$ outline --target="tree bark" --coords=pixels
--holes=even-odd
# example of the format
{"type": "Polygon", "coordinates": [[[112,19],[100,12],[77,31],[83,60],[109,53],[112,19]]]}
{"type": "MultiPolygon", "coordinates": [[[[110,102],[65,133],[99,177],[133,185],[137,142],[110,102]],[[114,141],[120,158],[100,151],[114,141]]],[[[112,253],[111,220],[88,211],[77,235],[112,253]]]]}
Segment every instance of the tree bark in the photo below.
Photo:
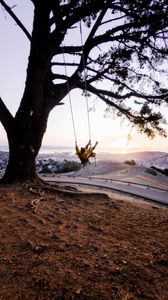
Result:
{"type": "Polygon", "coordinates": [[[23,182],[28,181],[32,181],[37,180],[36,167],[36,158],[38,154],[46,128],[48,116],[48,113],[44,110],[38,108],[38,110],[32,111],[27,112],[27,110],[18,112],[12,124],[12,127],[8,133],[9,151],[9,159],[7,167],[4,176],[1,181],[3,182],[10,183],[18,181],[23,182]]]}
{"type": "MultiPolygon", "coordinates": [[[[45,1],[41,1],[41,3],[36,5],[31,43],[30,54],[28,63],[27,74],[24,93],[18,110],[14,118],[11,117],[7,111],[6,113],[9,120],[4,124],[7,134],[9,146],[9,161],[2,181],[5,182],[27,181],[28,180],[33,181],[37,178],[35,161],[41,145],[44,134],[46,130],[48,116],[51,109],[49,101],[51,66],[51,56],[49,48],[49,36],[50,32],[49,17],[49,4],[45,1]]],[[[0,103],[1,107],[3,107],[3,103],[1,100],[0,103]]]]}
{"type": "Polygon", "coordinates": [[[37,179],[35,161],[35,155],[30,155],[31,149],[26,149],[24,150],[20,149],[19,150],[17,145],[13,145],[9,152],[9,159],[7,167],[4,175],[2,179],[1,180],[2,183],[12,183],[17,182],[34,181],[37,179]]]}
{"type": "MultiPolygon", "coordinates": [[[[36,173],[36,158],[41,145],[41,142],[34,143],[34,145],[31,145],[31,141],[30,143],[21,143],[15,142],[11,143],[11,139],[9,145],[9,159],[5,173],[2,179],[1,178],[1,182],[5,183],[22,182],[28,181],[32,181],[32,182],[38,179],[38,177],[36,173]]],[[[41,140],[42,142],[42,137],[41,140]]]]}

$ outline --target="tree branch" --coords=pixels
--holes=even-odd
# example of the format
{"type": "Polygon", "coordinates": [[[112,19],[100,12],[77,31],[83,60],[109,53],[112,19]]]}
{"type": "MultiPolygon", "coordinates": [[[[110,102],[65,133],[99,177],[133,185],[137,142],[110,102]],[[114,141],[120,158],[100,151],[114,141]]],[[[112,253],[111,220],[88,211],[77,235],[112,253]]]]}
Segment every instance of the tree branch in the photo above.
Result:
{"type": "Polygon", "coordinates": [[[101,24],[102,20],[106,13],[109,5],[111,1],[109,0],[107,0],[106,5],[105,3],[104,7],[100,13],[94,25],[93,26],[92,30],[91,30],[89,35],[85,43],[85,45],[82,45],[82,50],[83,52],[79,66],[77,71],[81,71],[85,68],[86,62],[87,61],[90,50],[90,45],[93,38],[97,30],[101,24]]]}
{"type": "Polygon", "coordinates": [[[64,65],[69,66],[77,66],[80,64],[76,63],[70,63],[64,62],[66,63],[62,62],[52,62],[52,66],[66,66],[64,65]]]}
{"type": "MultiPolygon", "coordinates": [[[[108,105],[114,108],[119,111],[123,114],[131,121],[133,121],[133,118],[137,118],[130,112],[130,109],[127,109],[121,106],[121,102],[120,105],[118,105],[114,102],[111,101],[107,98],[105,96],[102,92],[99,92],[102,90],[97,90],[99,89],[93,87],[93,86],[88,85],[87,88],[88,86],[88,91],[89,91],[95,95],[108,105]]],[[[109,93],[111,94],[111,96],[116,94],[113,93],[109,93]]]]}
{"type": "MultiPolygon", "coordinates": [[[[165,101],[167,104],[168,100],[168,93],[163,94],[159,95],[147,95],[139,93],[133,90],[131,90],[131,92],[126,93],[122,95],[117,93],[114,93],[111,91],[96,88],[89,84],[89,81],[87,81],[87,90],[92,93],[98,96],[103,95],[105,102],[110,105],[113,105],[113,102],[106,98],[104,97],[109,97],[112,99],[120,100],[124,100],[129,98],[134,97],[145,100],[153,104],[159,105],[161,100],[165,101]],[[156,103],[156,100],[158,100],[158,103],[156,103]]],[[[84,82],[79,82],[77,86],[83,90],[85,90],[85,86],[84,82]]]]}
{"type": "Polygon", "coordinates": [[[0,0],[1,5],[2,5],[9,14],[14,20],[17,24],[22,30],[26,35],[29,40],[31,41],[31,36],[30,34],[22,23],[18,18],[13,12],[11,8],[2,0],[0,0]]]}
{"type": "Polygon", "coordinates": [[[99,92],[100,90],[89,85],[88,87],[88,91],[89,91],[105,102],[109,107],[112,107],[120,113],[120,114],[125,116],[130,122],[134,124],[140,132],[146,134],[147,136],[152,138],[155,137],[156,133],[160,134],[161,136],[165,137],[167,136],[166,132],[163,128],[159,127],[159,122],[165,123],[164,120],[163,116],[159,113],[152,113],[151,109],[148,113],[143,112],[143,110],[145,103],[142,107],[142,108],[139,113],[135,111],[131,110],[131,108],[127,107],[127,108],[122,105],[121,106],[121,101],[118,106],[117,103],[108,99],[103,93],[99,92]]]}
{"type": "Polygon", "coordinates": [[[0,96],[0,120],[7,133],[9,133],[9,131],[11,131],[13,123],[14,118],[13,117],[5,105],[2,99],[1,98],[0,96]]]}
{"type": "Polygon", "coordinates": [[[59,74],[53,74],[52,77],[53,80],[58,79],[66,80],[70,78],[65,75],[59,74]]]}
{"type": "Polygon", "coordinates": [[[83,0],[84,4],[83,5],[79,5],[73,12],[73,14],[70,14],[72,3],[72,1],[70,1],[70,3],[62,6],[62,11],[64,15],[64,16],[68,16],[67,20],[65,22],[65,27],[68,28],[86,17],[89,16],[94,13],[96,14],[97,13],[101,10],[108,4],[108,6],[111,1],[112,0],[102,0],[100,1],[95,0],[91,1],[88,1],[88,3],[84,1],[83,0]]]}

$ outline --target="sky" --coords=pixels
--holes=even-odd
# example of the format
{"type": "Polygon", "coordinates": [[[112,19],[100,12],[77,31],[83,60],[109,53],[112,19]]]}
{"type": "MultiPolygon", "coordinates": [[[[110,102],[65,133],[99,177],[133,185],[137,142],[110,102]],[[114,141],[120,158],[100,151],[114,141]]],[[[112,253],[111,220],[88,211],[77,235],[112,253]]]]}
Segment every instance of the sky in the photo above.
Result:
{"type": "MultiPolygon", "coordinates": [[[[70,104],[70,98],[72,105],[73,117],[78,145],[84,146],[88,141],[91,133],[92,144],[98,140],[98,149],[108,149],[109,151],[122,153],[136,151],[164,151],[168,152],[168,138],[157,137],[152,140],[143,135],[138,134],[135,129],[131,129],[131,125],[118,119],[114,119],[109,115],[105,115],[105,104],[100,100],[93,97],[89,97],[89,109],[90,131],[89,129],[87,107],[86,99],[81,96],[80,90],[75,90],[63,100],[64,104],[54,108],[50,114],[46,133],[45,133],[42,145],[59,147],[74,146],[75,141],[70,104]],[[128,144],[127,136],[131,133],[131,139],[128,144]]],[[[14,117],[17,110],[25,87],[26,71],[30,47],[29,41],[25,35],[0,5],[0,38],[1,42],[0,53],[0,96],[14,117]]],[[[14,8],[14,12],[22,21],[27,29],[31,32],[33,16],[33,7],[30,0],[18,1],[9,0],[5,2],[11,6],[17,2],[18,6],[14,8]]],[[[7,145],[7,138],[5,132],[0,122],[0,146],[7,145]]],[[[165,114],[168,122],[168,108],[165,114]]],[[[168,131],[168,126],[166,127],[168,131]]]]}

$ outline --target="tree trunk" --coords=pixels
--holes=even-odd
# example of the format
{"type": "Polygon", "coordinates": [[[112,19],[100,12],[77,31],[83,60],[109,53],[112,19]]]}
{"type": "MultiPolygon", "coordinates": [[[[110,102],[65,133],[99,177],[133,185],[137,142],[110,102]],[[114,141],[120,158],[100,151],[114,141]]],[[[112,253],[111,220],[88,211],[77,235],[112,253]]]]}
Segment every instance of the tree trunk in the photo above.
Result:
{"type": "MultiPolygon", "coordinates": [[[[7,132],[9,147],[9,161],[4,176],[1,181],[8,183],[19,181],[32,181],[37,180],[35,160],[39,151],[46,128],[48,116],[52,108],[56,105],[55,101],[60,102],[67,92],[61,90],[61,93],[56,96],[52,92],[51,88],[52,84],[51,71],[51,66],[52,52],[49,47],[50,43],[50,21],[49,17],[50,11],[50,6],[48,1],[42,1],[35,6],[35,11],[31,44],[30,54],[28,63],[27,74],[24,93],[17,112],[14,118],[3,108],[4,112],[7,116],[4,121],[4,125],[7,132]],[[53,107],[51,97],[54,98],[55,105],[53,107]]],[[[58,47],[60,43],[60,36],[64,37],[61,33],[59,36],[58,47]]]]}
{"type": "Polygon", "coordinates": [[[29,149],[24,150],[18,149],[18,145],[14,145],[10,150],[9,155],[9,159],[7,167],[4,175],[1,181],[2,182],[10,183],[18,181],[22,182],[29,181],[34,181],[36,178],[35,156],[28,152],[32,151],[29,149]]]}
{"type": "Polygon", "coordinates": [[[39,179],[36,173],[36,158],[40,149],[44,133],[45,133],[47,120],[48,116],[38,112],[38,118],[30,115],[26,117],[27,113],[25,115],[22,111],[15,119],[13,126],[11,130],[10,135],[8,135],[9,149],[9,158],[7,167],[4,175],[0,182],[7,183],[12,183],[18,181],[22,182],[29,181],[34,181],[39,179]]]}

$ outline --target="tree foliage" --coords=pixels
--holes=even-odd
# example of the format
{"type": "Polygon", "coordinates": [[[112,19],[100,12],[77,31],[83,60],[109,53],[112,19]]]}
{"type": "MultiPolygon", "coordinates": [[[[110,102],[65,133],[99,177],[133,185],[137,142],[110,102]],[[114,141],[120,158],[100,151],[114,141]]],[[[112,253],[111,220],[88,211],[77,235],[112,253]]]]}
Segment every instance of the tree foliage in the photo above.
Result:
{"type": "Polygon", "coordinates": [[[158,108],[168,104],[168,92],[166,84],[167,76],[168,34],[168,7],[167,0],[63,0],[30,0],[34,7],[34,19],[32,35],[15,14],[15,7],[9,7],[5,0],[0,0],[1,5],[5,8],[30,41],[31,46],[27,72],[26,87],[15,117],[14,119],[0,98],[0,119],[9,137],[12,123],[16,120],[21,121],[21,115],[25,110],[27,115],[34,114],[38,107],[38,118],[42,118],[44,109],[47,116],[54,107],[59,104],[72,89],[80,89],[88,94],[94,95],[107,104],[108,108],[119,116],[123,116],[131,122],[142,132],[153,138],[157,133],[166,137],[166,133],[162,126],[166,121],[158,108]],[[41,81],[41,86],[37,92],[37,87],[41,81]]]}

